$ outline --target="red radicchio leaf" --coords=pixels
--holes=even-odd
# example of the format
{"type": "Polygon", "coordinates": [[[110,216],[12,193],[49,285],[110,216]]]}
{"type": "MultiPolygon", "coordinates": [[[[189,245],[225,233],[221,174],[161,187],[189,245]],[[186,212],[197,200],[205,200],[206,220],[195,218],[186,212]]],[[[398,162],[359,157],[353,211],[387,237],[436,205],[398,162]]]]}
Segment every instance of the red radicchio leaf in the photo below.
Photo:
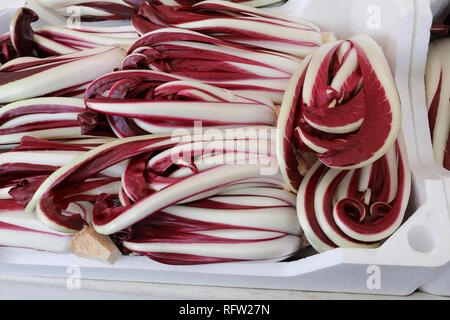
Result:
{"type": "Polygon", "coordinates": [[[31,27],[31,23],[36,21],[40,18],[34,11],[28,8],[23,7],[18,10],[13,18],[11,22],[10,32],[11,36],[11,40],[15,48],[20,56],[30,56],[37,57],[38,55],[35,48],[34,36],[34,32],[31,27]]]}
{"type": "Polygon", "coordinates": [[[89,110],[89,111],[82,113],[78,114],[78,122],[81,128],[81,135],[101,136],[106,137],[115,137],[114,133],[112,132],[107,119],[105,115],[89,110]]]}
{"type": "Polygon", "coordinates": [[[28,178],[23,180],[10,189],[9,194],[17,201],[24,205],[28,203],[32,197],[34,193],[39,187],[41,183],[49,176],[46,175],[42,176],[37,176],[28,178]]]}

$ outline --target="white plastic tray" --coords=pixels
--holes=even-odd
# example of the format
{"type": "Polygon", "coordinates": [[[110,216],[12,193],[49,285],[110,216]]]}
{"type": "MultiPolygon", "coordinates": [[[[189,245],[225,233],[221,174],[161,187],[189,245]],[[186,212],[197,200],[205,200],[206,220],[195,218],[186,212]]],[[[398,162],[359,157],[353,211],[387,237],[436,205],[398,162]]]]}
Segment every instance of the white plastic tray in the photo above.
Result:
{"type": "MultiPolygon", "coordinates": [[[[424,167],[428,168],[441,177],[443,181],[448,208],[450,208],[450,171],[444,169],[437,164],[434,159],[430,141],[431,141],[430,132],[428,122],[424,123],[422,119],[427,118],[427,112],[425,94],[424,74],[430,37],[429,29],[434,15],[445,9],[445,5],[450,5],[447,1],[431,1],[431,11],[429,1],[415,0],[416,11],[415,18],[415,30],[413,40],[413,47],[411,59],[411,68],[410,87],[413,116],[417,134],[417,142],[419,153],[419,160],[424,167]]],[[[423,285],[420,289],[428,293],[443,295],[450,295],[450,261],[441,267],[433,278],[428,282],[423,285]]],[[[447,218],[450,219],[450,214],[447,218]]],[[[450,233],[450,228],[447,232],[450,233]]]]}
{"type": "MultiPolygon", "coordinates": [[[[397,82],[403,109],[403,124],[409,159],[413,173],[413,182],[411,199],[408,209],[409,219],[379,249],[335,249],[324,253],[312,255],[296,261],[279,263],[230,263],[194,266],[168,266],[153,261],[145,257],[123,257],[113,266],[94,261],[80,259],[72,255],[60,255],[15,248],[0,248],[0,272],[4,274],[69,277],[72,265],[80,268],[80,276],[84,278],[224,286],[345,292],[407,295],[433,280],[450,259],[450,226],[448,205],[442,173],[425,154],[431,149],[425,111],[423,116],[412,112],[413,107],[412,100],[414,91],[410,91],[409,73],[414,54],[413,39],[415,13],[414,0],[290,0],[285,6],[274,10],[305,18],[319,25],[325,30],[334,31],[339,38],[343,39],[358,33],[369,34],[384,48],[397,82]]],[[[6,10],[0,13],[0,28],[4,27],[6,10]]]]}

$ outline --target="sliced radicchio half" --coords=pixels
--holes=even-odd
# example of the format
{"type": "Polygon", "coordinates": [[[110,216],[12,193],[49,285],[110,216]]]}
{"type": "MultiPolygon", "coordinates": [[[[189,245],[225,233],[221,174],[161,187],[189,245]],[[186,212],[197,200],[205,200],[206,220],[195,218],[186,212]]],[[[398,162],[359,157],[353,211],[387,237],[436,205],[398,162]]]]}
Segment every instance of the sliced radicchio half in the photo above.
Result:
{"type": "Polygon", "coordinates": [[[430,43],[428,54],[425,77],[427,105],[428,111],[429,125],[431,133],[434,156],[437,162],[446,169],[450,170],[450,81],[450,64],[449,60],[450,50],[450,38],[441,38],[430,43]]]}
{"type": "Polygon", "coordinates": [[[320,161],[327,166],[338,169],[348,169],[364,167],[382,157],[396,140],[401,124],[401,108],[397,89],[388,64],[382,50],[374,40],[365,35],[356,35],[347,40],[326,44],[304,59],[300,67],[291,79],[282,103],[277,126],[278,130],[278,139],[277,144],[280,169],[293,191],[297,190],[302,178],[298,168],[299,152],[314,152],[320,161]]]}
{"type": "Polygon", "coordinates": [[[319,252],[338,247],[376,247],[380,245],[380,241],[390,236],[401,224],[404,218],[410,194],[411,176],[403,139],[400,135],[396,142],[385,155],[368,166],[351,170],[344,170],[329,168],[318,161],[306,175],[301,183],[297,196],[297,209],[299,221],[309,243],[319,252]]]}

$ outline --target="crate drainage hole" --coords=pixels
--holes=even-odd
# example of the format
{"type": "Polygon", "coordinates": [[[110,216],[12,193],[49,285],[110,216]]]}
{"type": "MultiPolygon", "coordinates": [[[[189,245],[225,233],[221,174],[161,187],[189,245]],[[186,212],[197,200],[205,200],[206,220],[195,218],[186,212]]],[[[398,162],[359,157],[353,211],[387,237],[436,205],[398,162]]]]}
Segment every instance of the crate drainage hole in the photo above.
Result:
{"type": "Polygon", "coordinates": [[[409,230],[407,238],[408,242],[412,249],[418,252],[423,253],[429,253],[435,248],[435,244],[433,234],[429,230],[429,229],[423,226],[414,226],[409,230]]]}

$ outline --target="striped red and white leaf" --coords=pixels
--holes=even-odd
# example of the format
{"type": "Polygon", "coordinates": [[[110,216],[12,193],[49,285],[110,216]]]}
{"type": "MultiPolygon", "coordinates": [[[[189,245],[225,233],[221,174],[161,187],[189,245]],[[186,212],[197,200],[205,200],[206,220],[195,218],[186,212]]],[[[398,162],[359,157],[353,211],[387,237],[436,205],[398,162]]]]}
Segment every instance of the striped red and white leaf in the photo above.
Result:
{"type": "Polygon", "coordinates": [[[381,47],[372,39],[365,35],[355,35],[348,40],[326,44],[304,59],[301,66],[291,80],[284,97],[278,122],[278,156],[281,169],[292,190],[296,191],[302,178],[297,169],[296,156],[298,150],[315,153],[320,161],[330,167],[341,169],[352,169],[366,166],[383,156],[395,141],[401,127],[401,107],[396,85],[381,47]]]}
{"type": "Polygon", "coordinates": [[[256,130],[274,130],[270,127],[250,127],[245,130],[241,128],[233,134],[230,129],[216,130],[223,136],[212,141],[210,136],[186,134],[173,137],[167,134],[123,138],[96,148],[80,156],[69,164],[59,169],[44,181],[29,203],[27,211],[35,208],[41,220],[49,226],[61,231],[77,232],[84,224],[79,217],[66,217],[61,214],[59,203],[64,199],[70,199],[75,186],[82,186],[91,178],[101,172],[117,167],[122,189],[119,193],[121,203],[120,207],[97,212],[93,219],[93,225],[97,232],[104,234],[112,234],[118,232],[151,215],[172,205],[202,199],[229,190],[257,186],[283,188],[283,179],[278,173],[270,135],[265,138],[260,138],[256,130]],[[223,137],[225,133],[233,135],[229,140],[223,137]],[[273,165],[275,170],[263,171],[273,165]],[[250,130],[256,136],[249,135],[250,130]],[[216,142],[222,142],[219,147],[216,142]]]}
{"type": "Polygon", "coordinates": [[[380,245],[380,241],[384,240],[397,230],[403,221],[410,194],[411,182],[411,177],[406,150],[401,136],[386,154],[376,161],[366,167],[349,170],[345,170],[330,168],[318,161],[305,176],[299,188],[297,198],[297,209],[299,221],[309,243],[319,252],[338,247],[376,247],[380,245]]]}
{"type": "Polygon", "coordinates": [[[67,54],[103,46],[113,46],[125,48],[129,46],[138,36],[133,26],[129,25],[106,27],[80,26],[76,25],[70,26],[42,26],[32,27],[30,23],[35,22],[39,19],[37,14],[29,8],[24,7],[18,9],[10,23],[10,31],[0,37],[0,63],[2,64],[19,57],[37,57],[42,58],[67,54]]]}
{"type": "Polygon", "coordinates": [[[53,55],[64,54],[105,46],[111,46],[127,48],[139,37],[132,25],[124,25],[122,26],[103,27],[81,26],[41,26],[34,29],[35,35],[34,40],[37,47],[48,52],[53,55]]]}
{"type": "MultiPolygon", "coordinates": [[[[259,8],[278,4],[282,4],[285,0],[224,0],[243,5],[259,8]]],[[[157,5],[178,6],[191,6],[204,0],[144,0],[146,2],[157,5]]]]}
{"type": "MultiPolygon", "coordinates": [[[[0,200],[0,246],[32,249],[37,250],[58,253],[70,253],[71,249],[72,235],[65,233],[58,232],[49,228],[40,222],[34,213],[25,213],[23,205],[13,200],[0,200]]],[[[84,209],[84,206],[93,206],[89,203],[82,203],[79,207],[84,209]]]]}
{"type": "Polygon", "coordinates": [[[163,263],[180,265],[240,261],[279,261],[293,255],[301,246],[301,230],[296,215],[294,194],[275,188],[245,188],[219,194],[209,198],[167,208],[135,224],[121,234],[123,247],[132,252],[147,255],[152,259],[163,263]]]}
{"type": "MultiPolygon", "coordinates": [[[[148,3],[158,5],[175,6],[173,7],[181,6],[185,7],[194,5],[203,0],[68,0],[37,0],[41,5],[49,9],[51,9],[65,17],[69,17],[76,13],[80,16],[83,21],[121,20],[126,19],[130,19],[134,10],[137,10],[144,3],[148,3]]],[[[263,7],[282,3],[284,0],[226,0],[229,1],[252,7],[263,7]]]]}
{"type": "MultiPolygon", "coordinates": [[[[56,231],[48,227],[39,220],[35,212],[25,213],[25,206],[41,183],[58,168],[68,163],[94,146],[103,143],[103,141],[91,141],[91,145],[78,145],[78,142],[61,144],[56,142],[50,142],[25,136],[22,140],[20,145],[10,151],[0,154],[0,246],[24,248],[60,253],[70,253],[71,247],[72,235],[56,231]]],[[[62,210],[64,215],[81,215],[85,221],[90,221],[94,204],[88,201],[93,199],[78,197],[62,210]]]]}
{"type": "MultiPolygon", "coordinates": [[[[109,140],[105,139],[83,139],[83,142],[74,140],[63,143],[52,141],[46,141],[27,136],[23,136],[20,145],[7,152],[0,153],[0,200],[13,200],[25,205],[29,202],[40,185],[44,181],[59,168],[74,160],[91,149],[103,144],[109,140]]],[[[118,190],[120,187],[120,174],[114,177],[115,173],[111,169],[102,172],[96,176],[84,186],[74,186],[77,191],[77,197],[72,200],[75,204],[75,209],[77,209],[76,203],[80,201],[94,201],[98,195],[108,190],[118,190]]],[[[66,215],[70,214],[70,204],[68,201],[63,208],[66,215]]]]}
{"type": "Polygon", "coordinates": [[[281,103],[284,92],[292,75],[299,66],[300,60],[289,55],[253,49],[230,43],[196,32],[188,30],[169,28],[164,28],[147,33],[134,42],[130,47],[123,64],[123,69],[147,69],[165,72],[202,82],[222,88],[244,93],[268,97],[275,103],[281,103]]]}
{"type": "Polygon", "coordinates": [[[431,132],[434,157],[439,164],[450,171],[450,80],[450,64],[449,60],[450,48],[450,38],[441,38],[432,42],[429,47],[427,61],[425,77],[426,93],[426,97],[430,130],[431,132]]]}
{"type": "Polygon", "coordinates": [[[86,0],[37,0],[42,6],[52,10],[63,16],[69,17],[75,14],[83,20],[81,21],[122,20],[131,18],[135,7],[144,2],[144,0],[86,0]]]}
{"type": "Polygon", "coordinates": [[[138,32],[142,35],[154,30],[169,27],[192,30],[224,40],[253,48],[285,53],[298,57],[303,57],[314,51],[323,44],[336,39],[333,34],[322,32],[319,27],[305,20],[285,16],[265,10],[226,1],[214,0],[200,2],[192,6],[186,7],[176,7],[146,3],[140,6],[139,10],[132,18],[132,23],[138,32]]]}
{"type": "Polygon", "coordinates": [[[17,10],[10,22],[10,31],[0,37],[0,65],[21,56],[31,56],[36,57],[40,55],[45,55],[45,53],[38,51],[34,42],[34,32],[31,26],[32,23],[38,20],[38,15],[33,10],[24,7],[17,10]]]}
{"type": "Polygon", "coordinates": [[[118,137],[135,136],[143,133],[163,133],[182,128],[192,128],[197,121],[204,127],[242,126],[251,125],[274,125],[276,121],[276,108],[269,99],[259,96],[242,95],[197,81],[185,80],[181,77],[156,71],[144,70],[125,70],[111,73],[100,77],[90,84],[85,93],[85,101],[88,108],[98,113],[106,115],[111,127],[118,137]]]}
{"type": "Polygon", "coordinates": [[[7,103],[35,97],[46,96],[74,96],[82,94],[89,83],[98,77],[120,67],[124,54],[122,49],[111,47],[100,47],[60,56],[44,58],[28,57],[17,58],[6,63],[0,66],[0,103],[7,103]]]}
{"type": "Polygon", "coordinates": [[[84,100],[78,98],[49,97],[45,98],[36,98],[23,100],[5,105],[0,110],[0,145],[7,147],[20,143],[22,137],[26,136],[49,140],[57,140],[76,139],[93,138],[93,136],[82,134],[78,116],[86,111],[84,100]]]}

